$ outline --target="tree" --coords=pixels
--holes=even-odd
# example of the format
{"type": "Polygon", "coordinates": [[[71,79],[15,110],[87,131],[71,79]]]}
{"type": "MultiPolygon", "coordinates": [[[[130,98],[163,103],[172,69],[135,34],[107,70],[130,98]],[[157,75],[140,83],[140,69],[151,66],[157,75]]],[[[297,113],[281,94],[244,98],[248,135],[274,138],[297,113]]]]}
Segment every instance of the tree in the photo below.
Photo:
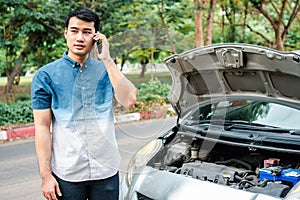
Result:
{"type": "Polygon", "coordinates": [[[48,1],[44,0],[41,5],[33,1],[29,2],[19,1],[1,1],[0,3],[2,15],[2,24],[1,35],[3,39],[0,46],[5,49],[6,59],[6,73],[8,80],[5,91],[3,92],[7,93],[11,90],[15,77],[22,73],[25,64],[25,60],[29,58],[29,55],[42,56],[40,47],[43,47],[52,52],[52,45],[57,38],[55,35],[61,33],[62,21],[57,15],[57,13],[49,12],[57,7],[54,1],[48,1]]]}
{"type": "Polygon", "coordinates": [[[142,66],[140,76],[144,75],[146,69],[146,65],[150,62],[152,63],[156,62],[160,54],[169,55],[172,53],[176,53],[182,49],[181,46],[186,46],[187,41],[190,42],[190,39],[185,40],[179,38],[183,36],[179,31],[175,30],[176,28],[185,27],[180,31],[189,32],[193,29],[184,29],[187,27],[185,17],[181,17],[184,15],[190,15],[180,8],[185,8],[186,4],[181,1],[159,0],[152,0],[142,1],[136,0],[131,3],[134,5],[128,4],[121,7],[121,10],[123,18],[119,23],[124,28],[122,32],[118,32],[121,34],[114,35],[110,38],[112,42],[112,52],[117,53],[118,57],[122,59],[121,63],[125,63],[125,59],[141,63],[142,66]],[[143,14],[147,12],[147,15],[143,14]]]}
{"type": "Polygon", "coordinates": [[[211,45],[212,43],[212,32],[213,26],[214,12],[216,1],[217,0],[210,0],[209,3],[209,7],[207,20],[206,33],[206,45],[211,45]]]}
{"type": "Polygon", "coordinates": [[[256,30],[249,25],[248,24],[248,28],[267,40],[270,46],[279,50],[284,51],[284,42],[287,36],[288,31],[300,10],[299,0],[290,1],[286,0],[272,0],[268,1],[260,0],[249,0],[253,5],[265,18],[270,24],[274,32],[274,40],[270,39],[262,33],[255,31],[256,30]]]}

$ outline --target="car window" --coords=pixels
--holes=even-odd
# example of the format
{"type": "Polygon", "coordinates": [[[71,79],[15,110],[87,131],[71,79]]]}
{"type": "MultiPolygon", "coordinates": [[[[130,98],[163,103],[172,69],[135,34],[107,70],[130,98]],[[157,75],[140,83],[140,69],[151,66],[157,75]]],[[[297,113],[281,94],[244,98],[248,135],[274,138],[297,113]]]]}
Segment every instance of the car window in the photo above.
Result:
{"type": "Polygon", "coordinates": [[[186,123],[195,122],[207,121],[208,122],[212,120],[237,121],[240,121],[265,125],[288,129],[300,129],[300,125],[299,121],[300,117],[300,110],[284,105],[276,103],[260,101],[248,100],[232,100],[228,101],[223,101],[216,103],[210,104],[205,106],[201,106],[188,115],[185,121],[186,123]]]}

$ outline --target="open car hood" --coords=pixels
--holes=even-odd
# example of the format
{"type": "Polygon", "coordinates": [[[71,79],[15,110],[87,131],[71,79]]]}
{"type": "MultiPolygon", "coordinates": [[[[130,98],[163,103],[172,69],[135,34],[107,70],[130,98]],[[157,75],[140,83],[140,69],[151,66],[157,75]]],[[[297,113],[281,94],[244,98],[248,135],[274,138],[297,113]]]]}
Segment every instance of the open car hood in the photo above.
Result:
{"type": "Polygon", "coordinates": [[[164,61],[171,73],[173,84],[170,92],[168,96],[169,100],[180,118],[196,103],[204,100],[229,96],[258,97],[270,99],[277,101],[282,101],[298,105],[300,104],[300,92],[299,88],[300,84],[300,52],[282,52],[272,49],[258,46],[242,44],[220,44],[218,45],[207,46],[190,50],[182,53],[171,56],[164,61]]]}

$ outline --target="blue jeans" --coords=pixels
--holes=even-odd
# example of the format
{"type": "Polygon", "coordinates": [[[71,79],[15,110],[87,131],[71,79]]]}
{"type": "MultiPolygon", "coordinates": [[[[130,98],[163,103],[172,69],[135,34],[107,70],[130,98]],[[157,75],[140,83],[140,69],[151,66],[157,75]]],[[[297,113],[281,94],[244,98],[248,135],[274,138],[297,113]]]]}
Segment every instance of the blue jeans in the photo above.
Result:
{"type": "Polygon", "coordinates": [[[54,175],[56,179],[58,182],[62,195],[61,197],[57,196],[59,200],[110,200],[118,200],[119,198],[119,173],[117,173],[117,174],[113,176],[106,179],[90,181],[76,182],[71,182],[65,181],[61,179],[54,175]]]}

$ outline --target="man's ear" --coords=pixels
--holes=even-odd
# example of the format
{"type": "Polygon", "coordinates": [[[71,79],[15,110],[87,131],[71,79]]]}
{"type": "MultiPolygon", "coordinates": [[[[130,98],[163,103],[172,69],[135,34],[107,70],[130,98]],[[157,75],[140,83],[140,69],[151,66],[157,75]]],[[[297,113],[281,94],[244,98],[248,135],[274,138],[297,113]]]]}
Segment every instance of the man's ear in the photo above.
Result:
{"type": "Polygon", "coordinates": [[[65,28],[64,33],[65,38],[66,40],[67,30],[68,32],[67,28],[65,28]]]}

